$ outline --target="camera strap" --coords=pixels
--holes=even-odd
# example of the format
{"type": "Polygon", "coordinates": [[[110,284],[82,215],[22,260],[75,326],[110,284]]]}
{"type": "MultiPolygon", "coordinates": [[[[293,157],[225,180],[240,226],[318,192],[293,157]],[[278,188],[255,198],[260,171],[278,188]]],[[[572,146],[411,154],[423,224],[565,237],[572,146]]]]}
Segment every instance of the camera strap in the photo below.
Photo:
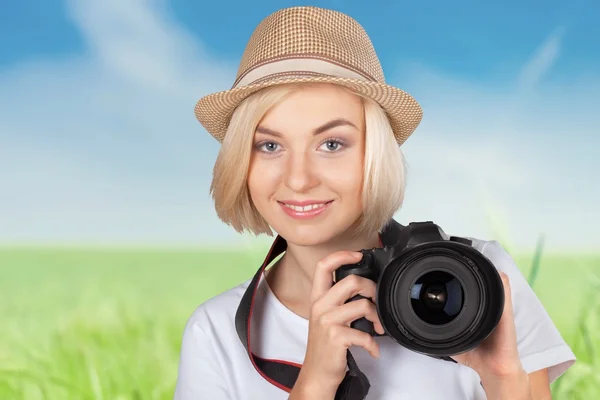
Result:
{"type": "MultiPolygon", "coordinates": [[[[250,326],[253,307],[258,286],[265,269],[274,259],[285,251],[287,247],[287,243],[279,234],[274,241],[263,263],[256,273],[241,299],[235,318],[235,322],[237,333],[248,355],[253,366],[262,377],[272,384],[289,393],[292,389],[298,377],[302,365],[286,361],[262,358],[254,354],[251,349],[250,326]]],[[[360,370],[349,350],[347,350],[347,363],[348,369],[344,378],[339,386],[335,396],[335,400],[361,400],[365,399],[370,388],[369,380],[360,370]]],[[[391,218],[380,234],[380,241],[382,246],[393,246],[403,226],[391,218]]]]}

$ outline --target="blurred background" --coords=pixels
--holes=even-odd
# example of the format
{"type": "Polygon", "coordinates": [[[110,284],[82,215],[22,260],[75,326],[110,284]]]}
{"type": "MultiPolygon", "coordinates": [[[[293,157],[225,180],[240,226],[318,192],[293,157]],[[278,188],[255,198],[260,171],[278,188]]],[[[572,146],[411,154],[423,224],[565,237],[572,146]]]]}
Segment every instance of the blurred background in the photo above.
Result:
{"type": "Polygon", "coordinates": [[[238,234],[217,219],[208,192],[218,145],[194,118],[193,107],[200,96],[231,87],[246,42],[259,21],[278,8],[295,5],[315,5],[344,11],[359,21],[369,34],[380,57],[388,82],[410,92],[424,107],[424,122],[403,147],[409,167],[406,202],[396,217],[398,221],[435,220],[447,233],[499,240],[513,256],[579,359],[553,386],[554,399],[600,399],[600,242],[599,227],[600,115],[600,3],[590,0],[523,2],[513,0],[491,3],[467,1],[393,2],[306,1],[217,2],[117,0],[1,0],[0,11],[0,399],[172,399],[182,332],[188,317],[201,302],[251,277],[262,260],[272,239],[238,234]]]}

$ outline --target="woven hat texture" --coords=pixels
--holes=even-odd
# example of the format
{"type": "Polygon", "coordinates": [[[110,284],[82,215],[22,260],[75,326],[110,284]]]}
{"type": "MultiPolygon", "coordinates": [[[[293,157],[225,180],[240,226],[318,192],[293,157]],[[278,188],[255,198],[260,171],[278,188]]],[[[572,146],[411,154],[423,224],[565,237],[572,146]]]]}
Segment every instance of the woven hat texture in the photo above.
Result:
{"type": "Polygon", "coordinates": [[[223,141],[232,112],[248,96],[266,87],[287,83],[317,82],[338,84],[373,99],[386,111],[397,142],[401,144],[414,132],[422,118],[422,109],[415,99],[403,90],[386,84],[382,67],[369,36],[358,22],[344,13],[319,7],[302,6],[281,9],[268,16],[259,23],[250,38],[241,59],[235,81],[230,89],[204,96],[195,105],[195,116],[210,134],[219,141],[223,141]]]}

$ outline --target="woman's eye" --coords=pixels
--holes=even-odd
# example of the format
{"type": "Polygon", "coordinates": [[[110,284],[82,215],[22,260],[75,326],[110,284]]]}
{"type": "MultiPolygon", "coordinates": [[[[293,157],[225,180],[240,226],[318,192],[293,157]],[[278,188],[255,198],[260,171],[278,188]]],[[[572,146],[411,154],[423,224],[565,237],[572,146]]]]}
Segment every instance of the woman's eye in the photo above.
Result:
{"type": "Polygon", "coordinates": [[[326,141],[323,145],[327,151],[335,151],[339,149],[342,145],[343,144],[338,141],[334,140],[328,140],[330,141],[326,141]]]}
{"type": "Polygon", "coordinates": [[[259,148],[266,152],[273,152],[277,150],[277,144],[273,142],[266,142],[259,145],[259,148]]]}

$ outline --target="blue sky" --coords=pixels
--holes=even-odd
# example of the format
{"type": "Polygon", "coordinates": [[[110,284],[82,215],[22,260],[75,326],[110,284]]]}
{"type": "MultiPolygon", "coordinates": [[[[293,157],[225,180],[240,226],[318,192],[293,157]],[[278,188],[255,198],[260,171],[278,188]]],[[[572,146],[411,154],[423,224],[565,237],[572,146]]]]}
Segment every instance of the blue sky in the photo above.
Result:
{"type": "Polygon", "coordinates": [[[123,244],[217,244],[234,238],[249,246],[262,241],[236,234],[216,219],[208,193],[212,166],[219,147],[193,118],[193,103],[204,94],[229,88],[236,72],[238,60],[255,25],[279,7],[308,4],[337,9],[355,17],[368,31],[380,57],[388,82],[408,90],[423,104],[424,122],[404,147],[409,165],[407,202],[397,216],[400,221],[431,219],[453,234],[493,238],[492,226],[512,248],[530,249],[540,233],[545,233],[550,250],[597,248],[600,235],[593,230],[600,220],[598,182],[600,139],[600,44],[600,3],[592,1],[552,2],[414,2],[282,1],[243,2],[139,1],[12,1],[3,4],[0,16],[0,242],[123,244]]]}

